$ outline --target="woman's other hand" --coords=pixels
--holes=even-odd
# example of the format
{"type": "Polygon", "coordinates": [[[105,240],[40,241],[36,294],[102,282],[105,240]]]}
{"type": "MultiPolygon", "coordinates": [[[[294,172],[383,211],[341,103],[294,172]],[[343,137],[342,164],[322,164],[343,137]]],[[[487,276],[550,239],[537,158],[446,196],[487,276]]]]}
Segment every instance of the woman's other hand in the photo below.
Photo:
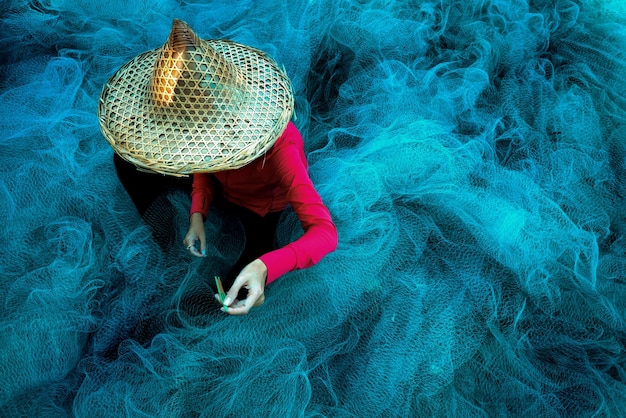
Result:
{"type": "Polygon", "coordinates": [[[194,212],[190,218],[190,226],[183,243],[191,253],[193,256],[202,257],[206,256],[206,239],[203,215],[199,212],[194,212]],[[200,244],[199,249],[198,248],[198,243],[200,244]]]}
{"type": "MultiPolygon", "coordinates": [[[[260,259],[256,259],[243,268],[226,294],[226,298],[224,301],[222,310],[232,315],[244,315],[248,313],[252,307],[260,306],[265,301],[264,291],[267,274],[267,267],[260,259]],[[247,298],[241,301],[237,299],[237,295],[242,288],[247,289],[247,298]]],[[[219,302],[219,295],[216,296],[219,302]]]]}

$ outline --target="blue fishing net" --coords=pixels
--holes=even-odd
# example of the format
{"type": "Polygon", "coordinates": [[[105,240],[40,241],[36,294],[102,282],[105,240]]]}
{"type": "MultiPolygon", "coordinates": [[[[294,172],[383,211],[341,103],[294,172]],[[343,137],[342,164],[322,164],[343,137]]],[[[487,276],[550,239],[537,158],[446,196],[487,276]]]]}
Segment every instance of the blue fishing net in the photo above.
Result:
{"type": "MultiPolygon", "coordinates": [[[[0,416],[117,417],[265,416],[392,417],[437,416],[622,416],[626,408],[626,99],[626,8],[620,0],[441,0],[146,1],[3,0],[0,33],[0,416]],[[203,38],[227,38],[262,49],[283,65],[294,83],[297,123],[304,137],[313,181],[337,224],[340,247],[313,268],[289,273],[266,289],[266,303],[245,317],[228,317],[213,301],[213,276],[237,259],[243,240],[238,221],[215,207],[207,220],[208,258],[192,259],[181,243],[188,226],[189,195],[177,191],[161,197],[152,213],[160,215],[159,231],[140,217],[115,174],[113,152],[100,133],[96,113],[100,89],[113,72],[132,57],[164,43],[173,18],[185,20],[203,38]],[[165,251],[156,236],[170,236],[172,244],[165,251]]],[[[280,220],[279,239],[284,244],[302,233],[296,216],[288,209],[280,220]]]]}

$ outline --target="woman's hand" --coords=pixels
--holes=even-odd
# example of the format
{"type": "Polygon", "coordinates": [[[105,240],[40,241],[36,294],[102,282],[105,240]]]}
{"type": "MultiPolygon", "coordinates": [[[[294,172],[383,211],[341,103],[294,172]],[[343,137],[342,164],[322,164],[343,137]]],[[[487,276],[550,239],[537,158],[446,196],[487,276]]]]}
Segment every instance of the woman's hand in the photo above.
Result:
{"type": "MultiPolygon", "coordinates": [[[[256,259],[244,267],[227,293],[224,301],[222,310],[232,315],[244,315],[248,313],[252,307],[258,306],[264,303],[265,298],[264,293],[265,283],[267,275],[267,267],[260,259],[256,259]],[[246,299],[240,301],[236,299],[241,288],[246,288],[248,292],[246,299]]],[[[215,295],[216,298],[219,302],[219,295],[215,295]]]]}
{"type": "Polygon", "coordinates": [[[199,212],[194,212],[190,218],[190,226],[183,243],[191,253],[193,256],[202,257],[206,256],[206,240],[203,215],[199,212]],[[197,244],[199,241],[200,247],[198,250],[197,244]]]}

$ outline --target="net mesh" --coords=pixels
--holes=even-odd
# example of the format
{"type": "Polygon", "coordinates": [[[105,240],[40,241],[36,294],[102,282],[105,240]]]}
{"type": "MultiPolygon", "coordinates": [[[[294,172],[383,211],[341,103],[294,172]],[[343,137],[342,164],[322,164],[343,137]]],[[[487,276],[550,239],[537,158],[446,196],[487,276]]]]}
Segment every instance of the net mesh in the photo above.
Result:
{"type": "MultiPolygon", "coordinates": [[[[213,2],[171,1],[122,3],[64,0],[31,2],[13,0],[2,2],[0,76],[0,221],[0,416],[110,416],[299,416],[358,417],[381,416],[622,416],[626,407],[626,220],[625,69],[626,12],[621,1],[523,0],[213,2]],[[283,64],[293,84],[297,124],[303,134],[313,182],[331,212],[339,233],[339,248],[314,267],[286,275],[267,289],[265,304],[244,317],[229,317],[220,312],[213,299],[213,276],[233,263],[242,249],[242,228],[235,218],[215,207],[207,220],[208,257],[193,259],[181,243],[188,226],[189,195],[175,191],[160,198],[141,219],[116,176],[110,147],[100,132],[97,115],[99,94],[109,77],[132,57],[162,45],[174,16],[184,20],[204,39],[226,38],[261,49],[283,64]]],[[[288,209],[280,221],[278,241],[286,243],[301,234],[298,218],[288,209]]]]}

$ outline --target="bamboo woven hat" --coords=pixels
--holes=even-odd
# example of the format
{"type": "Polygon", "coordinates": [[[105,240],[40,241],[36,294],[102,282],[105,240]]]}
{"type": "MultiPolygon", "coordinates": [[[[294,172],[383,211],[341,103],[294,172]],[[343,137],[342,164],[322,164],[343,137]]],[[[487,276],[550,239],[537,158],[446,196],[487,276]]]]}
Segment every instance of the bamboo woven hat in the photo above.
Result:
{"type": "Polygon", "coordinates": [[[102,133],[118,155],[141,169],[168,175],[181,176],[203,172],[207,173],[239,168],[258,158],[270,149],[285,128],[293,112],[294,101],[290,81],[274,60],[262,51],[229,40],[202,40],[182,21],[174,20],[169,37],[162,47],[139,55],[124,65],[112,76],[104,87],[99,100],[98,116],[102,133]]]}

